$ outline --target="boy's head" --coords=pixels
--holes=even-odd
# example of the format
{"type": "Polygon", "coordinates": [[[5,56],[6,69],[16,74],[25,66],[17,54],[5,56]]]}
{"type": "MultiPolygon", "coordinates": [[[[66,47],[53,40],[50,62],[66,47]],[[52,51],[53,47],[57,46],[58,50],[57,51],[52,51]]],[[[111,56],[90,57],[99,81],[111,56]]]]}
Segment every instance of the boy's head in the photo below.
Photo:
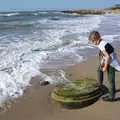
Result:
{"type": "Polygon", "coordinates": [[[98,45],[101,39],[100,33],[97,31],[92,31],[91,33],[90,31],[89,39],[94,45],[98,45]]]}

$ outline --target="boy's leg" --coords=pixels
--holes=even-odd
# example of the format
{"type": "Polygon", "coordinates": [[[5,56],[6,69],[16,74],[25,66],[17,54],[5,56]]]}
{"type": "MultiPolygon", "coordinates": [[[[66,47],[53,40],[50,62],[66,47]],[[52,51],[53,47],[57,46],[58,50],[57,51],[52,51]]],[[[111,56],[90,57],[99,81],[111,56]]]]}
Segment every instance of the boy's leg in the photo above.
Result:
{"type": "Polygon", "coordinates": [[[103,84],[103,76],[104,78],[103,70],[102,72],[99,66],[97,69],[97,78],[98,82],[100,85],[101,87],[103,84]]]}
{"type": "Polygon", "coordinates": [[[115,69],[113,67],[109,66],[107,73],[108,71],[108,77],[109,87],[108,85],[109,97],[112,99],[116,98],[115,97],[115,69]]]}

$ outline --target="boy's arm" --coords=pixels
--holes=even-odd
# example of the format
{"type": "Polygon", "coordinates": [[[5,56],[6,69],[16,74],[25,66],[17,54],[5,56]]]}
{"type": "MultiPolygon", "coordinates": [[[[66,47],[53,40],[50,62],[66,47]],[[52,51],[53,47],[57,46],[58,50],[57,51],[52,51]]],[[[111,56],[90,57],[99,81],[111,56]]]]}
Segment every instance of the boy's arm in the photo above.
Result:
{"type": "Polygon", "coordinates": [[[102,69],[103,72],[106,71],[109,63],[110,58],[109,54],[105,51],[102,51],[103,55],[104,53],[105,59],[105,64],[103,68],[102,69]]]}

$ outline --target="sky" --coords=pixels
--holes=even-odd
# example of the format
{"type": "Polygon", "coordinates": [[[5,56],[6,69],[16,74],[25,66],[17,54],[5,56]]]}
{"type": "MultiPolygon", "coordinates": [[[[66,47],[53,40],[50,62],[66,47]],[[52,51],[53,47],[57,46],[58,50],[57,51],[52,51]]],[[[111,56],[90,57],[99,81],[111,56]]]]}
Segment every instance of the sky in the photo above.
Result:
{"type": "Polygon", "coordinates": [[[21,10],[39,10],[37,9],[42,10],[56,10],[73,9],[99,9],[103,8],[110,7],[115,4],[120,4],[120,0],[0,0],[0,11],[13,11],[18,10],[16,11],[21,10]]]}

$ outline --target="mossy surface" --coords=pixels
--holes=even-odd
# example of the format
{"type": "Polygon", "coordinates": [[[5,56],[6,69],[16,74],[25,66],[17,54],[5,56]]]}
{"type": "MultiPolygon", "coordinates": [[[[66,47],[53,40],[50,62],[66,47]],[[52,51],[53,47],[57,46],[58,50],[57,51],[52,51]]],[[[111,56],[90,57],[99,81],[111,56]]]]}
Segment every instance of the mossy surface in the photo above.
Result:
{"type": "Polygon", "coordinates": [[[101,89],[100,87],[95,85],[98,82],[95,79],[91,78],[82,78],[82,79],[74,81],[75,82],[66,82],[57,84],[53,91],[52,92],[51,97],[56,101],[61,103],[64,107],[71,108],[79,108],[87,106],[93,103],[99,99],[99,97],[103,95],[106,90],[107,90],[105,86],[101,89]]]}
{"type": "Polygon", "coordinates": [[[97,82],[96,81],[95,79],[87,78],[82,78],[84,79],[77,80],[73,82],[68,82],[62,83],[57,85],[53,92],[58,96],[64,97],[67,98],[74,98],[78,97],[76,98],[83,96],[88,95],[92,93],[94,92],[92,91],[96,91],[98,88],[97,86],[93,86],[92,82],[93,83],[97,82]]]}

